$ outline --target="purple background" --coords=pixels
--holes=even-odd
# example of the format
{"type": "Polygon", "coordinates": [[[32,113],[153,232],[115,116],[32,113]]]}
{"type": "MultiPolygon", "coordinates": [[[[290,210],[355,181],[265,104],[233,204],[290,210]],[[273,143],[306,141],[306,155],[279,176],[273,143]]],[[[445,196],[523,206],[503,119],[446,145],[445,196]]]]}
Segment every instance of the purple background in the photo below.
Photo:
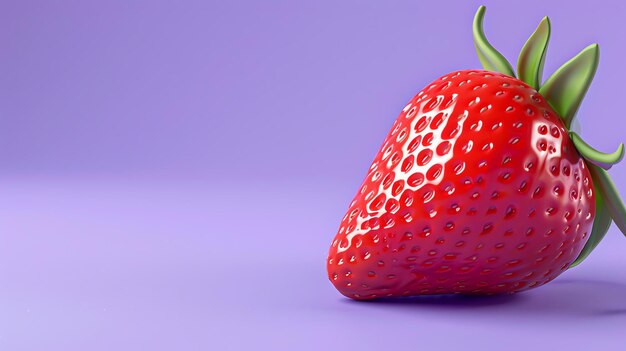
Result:
{"type": "MultiPolygon", "coordinates": [[[[579,116],[586,140],[602,150],[613,150],[624,136],[623,96],[626,4],[615,1],[356,1],[63,1],[5,1],[0,4],[0,285],[0,348],[10,350],[171,350],[478,349],[527,349],[531,347],[562,349],[622,349],[626,307],[626,242],[614,226],[590,260],[544,287],[511,297],[480,298],[436,297],[404,302],[356,303],[341,297],[325,278],[325,256],[339,221],[384,137],[405,102],[431,80],[450,71],[479,66],[471,39],[471,21],[479,3],[488,5],[485,27],[489,39],[512,61],[543,15],[550,15],[554,29],[545,72],[551,72],[591,42],[601,43],[601,65],[579,116]]],[[[622,193],[626,195],[626,167],[619,165],[611,171],[622,193]]]]}

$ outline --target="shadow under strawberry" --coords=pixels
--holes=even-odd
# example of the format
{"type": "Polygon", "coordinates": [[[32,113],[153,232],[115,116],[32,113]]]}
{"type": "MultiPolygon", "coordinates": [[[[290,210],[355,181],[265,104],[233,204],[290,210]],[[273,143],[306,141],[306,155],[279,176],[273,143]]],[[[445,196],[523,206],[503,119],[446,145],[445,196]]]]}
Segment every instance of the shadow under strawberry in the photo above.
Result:
{"type": "Polygon", "coordinates": [[[380,307],[388,308],[399,307],[396,312],[401,310],[411,314],[418,313],[411,306],[421,311],[425,309],[445,311],[452,309],[461,314],[465,311],[470,311],[474,313],[478,310],[497,319],[499,317],[526,319],[545,317],[558,319],[595,318],[609,318],[626,319],[626,303],[623,298],[626,294],[626,284],[592,279],[560,279],[553,282],[540,293],[535,294],[477,295],[469,295],[455,294],[384,298],[362,301],[343,299],[344,303],[364,305],[375,308],[380,307]]]}
{"type": "Polygon", "coordinates": [[[403,297],[387,297],[376,299],[362,301],[350,300],[344,300],[353,303],[360,303],[379,304],[383,305],[387,304],[394,305],[417,305],[421,306],[426,305],[445,307],[449,306],[458,307],[476,308],[495,305],[510,304],[521,298],[523,295],[515,294],[483,295],[442,294],[444,295],[427,295],[403,297]]]}

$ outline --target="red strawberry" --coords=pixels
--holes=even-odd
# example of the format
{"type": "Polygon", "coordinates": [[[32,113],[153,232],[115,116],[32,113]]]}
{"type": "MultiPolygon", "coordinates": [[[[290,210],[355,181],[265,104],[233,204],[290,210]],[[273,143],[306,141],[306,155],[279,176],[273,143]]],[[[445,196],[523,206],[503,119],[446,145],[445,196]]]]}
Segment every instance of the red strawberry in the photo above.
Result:
{"type": "Polygon", "coordinates": [[[612,219],[623,229],[626,212],[607,174],[599,166],[607,167],[623,158],[623,146],[615,154],[604,154],[592,149],[577,136],[568,132],[569,125],[593,77],[597,63],[597,45],[590,46],[560,69],[538,89],[550,28],[546,17],[521,52],[518,69],[521,80],[516,78],[510,65],[486,40],[482,31],[483,6],[475,18],[474,35],[478,53],[487,70],[458,71],[439,78],[417,94],[400,113],[342,221],[329,252],[327,267],[330,280],[343,295],[356,299],[369,299],[378,297],[454,293],[482,294],[516,292],[543,285],[586,257],[605,234],[612,219]]]}

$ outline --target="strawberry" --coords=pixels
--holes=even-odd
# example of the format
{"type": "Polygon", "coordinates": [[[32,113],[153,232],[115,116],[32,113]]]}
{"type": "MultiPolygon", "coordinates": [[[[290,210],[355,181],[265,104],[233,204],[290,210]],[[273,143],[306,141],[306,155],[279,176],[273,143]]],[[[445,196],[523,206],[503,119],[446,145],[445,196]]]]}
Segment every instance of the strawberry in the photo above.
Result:
{"type": "Polygon", "coordinates": [[[594,76],[598,60],[598,45],[590,45],[541,84],[542,69],[550,33],[550,21],[545,17],[523,48],[518,61],[518,79],[505,58],[489,44],[482,29],[485,7],[480,7],[474,21],[474,39],[478,55],[486,70],[463,70],[444,75],[430,84],[409,101],[395,121],[340,225],[329,251],[327,266],[329,279],[342,295],[359,300],[381,297],[455,293],[476,294],[514,293],[543,285],[585,259],[603,237],[613,220],[626,233],[626,211],[606,170],[623,158],[623,144],[612,154],[602,153],[592,148],[568,128],[594,76]]]}

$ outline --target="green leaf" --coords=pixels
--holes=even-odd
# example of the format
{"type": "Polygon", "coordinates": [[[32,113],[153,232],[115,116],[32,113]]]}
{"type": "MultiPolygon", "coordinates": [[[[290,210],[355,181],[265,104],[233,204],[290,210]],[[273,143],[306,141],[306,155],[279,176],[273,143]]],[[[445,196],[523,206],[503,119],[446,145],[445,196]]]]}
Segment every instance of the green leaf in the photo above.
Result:
{"type": "Polygon", "coordinates": [[[624,145],[621,143],[616,151],[610,154],[601,152],[595,149],[588,144],[577,134],[573,132],[569,132],[569,136],[579,153],[588,161],[598,166],[608,170],[612,165],[621,161],[624,156],[624,145]]]}
{"type": "Polygon", "coordinates": [[[541,84],[545,59],[551,31],[550,21],[548,17],[544,17],[533,34],[529,38],[522,49],[519,56],[517,66],[517,71],[520,79],[529,85],[538,90],[541,84]]]}
{"type": "Polygon", "coordinates": [[[599,45],[593,44],[583,50],[577,55],[558,69],[545,83],[538,92],[545,97],[551,105],[564,121],[566,127],[569,128],[574,117],[594,77],[599,61],[599,45]]]}
{"type": "MultiPolygon", "coordinates": [[[[612,222],[610,213],[608,211],[605,205],[601,192],[596,192],[595,196],[596,207],[596,211],[591,233],[585,245],[579,255],[569,268],[572,268],[578,265],[585,259],[586,259],[604,237],[608,230],[612,222]]],[[[599,183],[592,175],[595,184],[599,183]]]]}
{"type": "Polygon", "coordinates": [[[626,235],[626,208],[620,197],[617,189],[608,173],[604,169],[592,164],[588,164],[594,183],[594,187],[596,190],[596,196],[599,192],[604,200],[608,211],[612,219],[624,235],[626,235]]]}
{"type": "Polygon", "coordinates": [[[502,73],[514,77],[516,77],[512,67],[505,57],[496,50],[488,41],[485,36],[483,28],[483,21],[486,8],[485,6],[480,6],[476,13],[473,24],[473,36],[474,42],[479,59],[484,69],[502,73]]]}

